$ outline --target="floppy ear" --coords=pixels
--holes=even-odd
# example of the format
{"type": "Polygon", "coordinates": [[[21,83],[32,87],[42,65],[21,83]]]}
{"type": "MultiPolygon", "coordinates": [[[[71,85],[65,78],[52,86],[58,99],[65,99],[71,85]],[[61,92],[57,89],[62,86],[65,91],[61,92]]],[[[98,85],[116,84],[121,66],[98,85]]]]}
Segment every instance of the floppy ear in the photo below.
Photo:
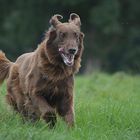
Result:
{"type": "Polygon", "coordinates": [[[74,13],[70,14],[70,17],[69,22],[71,22],[78,26],[79,28],[81,25],[81,23],[79,15],[78,15],[74,13]]]}
{"type": "Polygon", "coordinates": [[[48,37],[47,45],[51,45],[55,39],[57,34],[56,35],[56,30],[54,29],[50,31],[48,37]]]}
{"type": "Polygon", "coordinates": [[[79,46],[78,51],[76,55],[76,59],[77,58],[81,57],[84,49],[83,41],[84,37],[84,33],[81,32],[79,38],[79,46]]]}
{"type": "Polygon", "coordinates": [[[83,47],[83,40],[85,35],[83,35],[85,34],[81,32],[79,38],[79,46],[80,48],[83,47]]]}

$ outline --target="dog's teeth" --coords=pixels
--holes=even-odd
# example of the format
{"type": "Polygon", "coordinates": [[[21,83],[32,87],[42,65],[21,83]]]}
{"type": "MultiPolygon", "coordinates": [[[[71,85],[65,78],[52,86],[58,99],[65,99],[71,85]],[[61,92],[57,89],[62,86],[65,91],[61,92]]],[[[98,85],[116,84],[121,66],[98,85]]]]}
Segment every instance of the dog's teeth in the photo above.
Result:
{"type": "Polygon", "coordinates": [[[72,66],[74,62],[74,55],[64,54],[62,53],[61,55],[65,64],[69,66],[72,66]]]}

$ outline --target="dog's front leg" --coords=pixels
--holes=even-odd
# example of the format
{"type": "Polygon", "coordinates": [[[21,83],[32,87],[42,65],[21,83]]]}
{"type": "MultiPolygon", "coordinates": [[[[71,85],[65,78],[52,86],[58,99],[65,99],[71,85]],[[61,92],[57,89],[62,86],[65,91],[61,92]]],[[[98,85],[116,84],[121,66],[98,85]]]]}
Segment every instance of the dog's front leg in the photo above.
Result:
{"type": "Polygon", "coordinates": [[[70,127],[74,126],[75,119],[74,118],[74,112],[73,101],[73,97],[66,97],[64,98],[60,101],[58,105],[57,110],[59,114],[64,120],[68,125],[70,127]]]}
{"type": "Polygon", "coordinates": [[[55,109],[50,106],[45,99],[45,98],[39,95],[35,95],[31,97],[31,99],[34,105],[35,106],[39,109],[41,116],[46,122],[47,123],[49,123],[49,127],[53,127],[55,125],[56,119],[55,109]]]}
{"type": "Polygon", "coordinates": [[[74,121],[75,123],[74,116],[74,111],[73,106],[70,110],[69,108],[69,111],[65,114],[63,118],[64,118],[64,120],[68,125],[70,127],[74,126],[74,121]]]}

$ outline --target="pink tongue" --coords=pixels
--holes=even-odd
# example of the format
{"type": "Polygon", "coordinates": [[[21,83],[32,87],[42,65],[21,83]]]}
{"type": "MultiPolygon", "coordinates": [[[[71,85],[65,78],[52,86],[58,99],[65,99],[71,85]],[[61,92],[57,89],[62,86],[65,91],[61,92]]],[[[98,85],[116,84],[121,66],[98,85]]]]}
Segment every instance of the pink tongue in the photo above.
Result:
{"type": "Polygon", "coordinates": [[[64,52],[64,49],[63,48],[59,48],[59,52],[64,52]]]}

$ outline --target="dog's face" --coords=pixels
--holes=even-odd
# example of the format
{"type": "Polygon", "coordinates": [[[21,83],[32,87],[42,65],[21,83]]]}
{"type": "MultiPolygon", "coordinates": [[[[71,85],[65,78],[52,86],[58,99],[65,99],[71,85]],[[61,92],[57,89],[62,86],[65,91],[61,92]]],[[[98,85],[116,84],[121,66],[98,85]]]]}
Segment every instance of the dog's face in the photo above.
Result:
{"type": "Polygon", "coordinates": [[[58,18],[61,18],[60,15],[54,15],[50,21],[53,26],[53,28],[50,32],[48,43],[50,44],[51,42],[56,48],[57,52],[61,57],[66,66],[72,66],[74,63],[75,56],[77,55],[81,48],[80,49],[81,43],[81,39],[83,39],[83,34],[80,30],[80,25],[81,25],[79,16],[75,14],[71,14],[69,21],[70,22],[64,23],[60,23],[62,22],[58,21],[58,18]]]}
{"type": "Polygon", "coordinates": [[[61,56],[63,60],[66,65],[71,66],[74,64],[74,59],[76,54],[77,54],[79,47],[79,42],[80,44],[79,39],[81,34],[79,28],[76,26],[70,23],[65,23],[63,24],[58,26],[56,40],[55,40],[58,44],[58,51],[61,56]]]}

